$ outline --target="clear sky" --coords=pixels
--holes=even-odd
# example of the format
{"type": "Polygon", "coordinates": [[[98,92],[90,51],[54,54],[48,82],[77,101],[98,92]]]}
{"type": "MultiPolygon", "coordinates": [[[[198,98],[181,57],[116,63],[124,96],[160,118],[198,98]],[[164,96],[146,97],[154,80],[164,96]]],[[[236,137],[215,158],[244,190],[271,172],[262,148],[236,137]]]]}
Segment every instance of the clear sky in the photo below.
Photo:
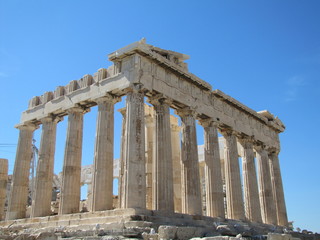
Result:
{"type": "MultiPolygon", "coordinates": [[[[13,126],[19,122],[21,112],[27,109],[29,99],[79,78],[86,74],[93,74],[97,69],[111,65],[106,55],[145,36],[149,44],[187,54],[192,57],[188,62],[190,71],[211,84],[214,89],[219,89],[257,111],[267,109],[281,119],[286,124],[286,131],[280,135],[282,149],[280,157],[289,221],[294,221],[294,226],[320,232],[320,186],[320,159],[319,155],[320,119],[320,1],[315,0],[303,1],[291,0],[247,1],[223,0],[201,1],[80,1],[34,1],[0,0],[0,100],[1,106],[0,129],[0,158],[9,158],[9,172],[12,173],[15,156],[16,146],[3,144],[17,144],[18,132],[13,126]]],[[[92,162],[96,112],[94,107],[85,117],[83,164],[88,164],[92,162]]],[[[61,171],[65,135],[66,121],[62,121],[58,127],[55,172],[61,171]]],[[[116,113],[115,157],[119,157],[120,114],[116,113]]],[[[203,144],[201,129],[199,129],[198,143],[203,144]]],[[[40,129],[36,131],[35,137],[39,146],[40,129]]],[[[123,102],[115,107],[122,107],[123,102]]]]}

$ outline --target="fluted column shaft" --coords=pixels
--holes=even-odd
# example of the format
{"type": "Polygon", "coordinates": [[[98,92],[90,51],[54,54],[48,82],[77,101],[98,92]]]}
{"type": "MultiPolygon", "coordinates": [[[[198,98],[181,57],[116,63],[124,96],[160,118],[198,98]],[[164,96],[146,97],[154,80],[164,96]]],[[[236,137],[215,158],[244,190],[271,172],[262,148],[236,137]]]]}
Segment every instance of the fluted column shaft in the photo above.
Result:
{"type": "Polygon", "coordinates": [[[32,156],[32,143],[33,133],[36,128],[36,126],[32,124],[28,125],[24,125],[17,127],[20,131],[15,163],[11,188],[9,199],[8,209],[6,215],[6,220],[11,220],[16,219],[25,218],[26,214],[26,207],[28,196],[29,178],[30,164],[32,156]]]}
{"type": "Polygon", "coordinates": [[[124,172],[125,146],[126,146],[125,141],[126,143],[126,138],[125,134],[126,130],[126,108],[122,108],[118,110],[122,115],[122,122],[121,141],[120,157],[120,161],[119,165],[120,167],[119,171],[118,190],[118,194],[119,208],[123,208],[124,206],[123,200],[124,188],[123,178],[124,172]]]}
{"type": "Polygon", "coordinates": [[[273,196],[271,180],[269,164],[268,155],[266,150],[261,146],[255,146],[256,152],[256,158],[258,167],[259,191],[261,209],[262,221],[267,224],[276,224],[277,222],[275,210],[275,205],[273,196]]]}
{"type": "Polygon", "coordinates": [[[249,220],[255,222],[262,222],[260,205],[259,198],[258,185],[255,164],[254,159],[253,142],[249,139],[244,138],[239,141],[243,148],[242,164],[244,192],[244,197],[246,217],[249,220]]]}
{"type": "Polygon", "coordinates": [[[149,114],[146,113],[145,119],[146,129],[146,133],[145,131],[146,137],[146,188],[146,208],[149,209],[153,209],[152,198],[152,193],[153,175],[152,170],[153,160],[153,156],[154,136],[154,123],[153,108],[150,107],[151,110],[149,114]]]}
{"type": "Polygon", "coordinates": [[[225,173],[226,194],[227,210],[227,217],[230,219],[245,219],[242,191],[240,175],[239,161],[238,159],[237,140],[236,135],[231,131],[227,130],[222,132],[225,141],[224,146],[225,173]]]}
{"type": "Polygon", "coordinates": [[[214,122],[210,120],[199,121],[204,128],[204,160],[205,164],[204,169],[205,180],[206,194],[206,206],[207,216],[225,218],[224,201],[223,184],[222,182],[221,169],[218,138],[217,129],[214,122]]]}
{"type": "Polygon", "coordinates": [[[4,210],[6,198],[7,185],[8,175],[8,160],[6,159],[2,159],[1,157],[0,162],[0,221],[4,220],[4,210]]]}
{"type": "Polygon", "coordinates": [[[82,144],[83,132],[83,109],[79,108],[75,108],[68,110],[68,122],[66,142],[64,159],[64,163],[63,167],[62,176],[61,197],[59,210],[59,214],[66,214],[75,213],[79,212],[80,203],[81,173],[82,144]]]}
{"type": "Polygon", "coordinates": [[[181,159],[182,171],[181,175],[182,189],[182,212],[188,214],[202,214],[202,204],[200,184],[199,173],[198,152],[197,145],[196,130],[194,112],[190,110],[180,110],[176,112],[181,118],[182,126],[181,159]]]}
{"type": "Polygon", "coordinates": [[[105,210],[112,209],[113,205],[113,158],[114,136],[114,104],[119,100],[111,96],[107,96],[97,100],[98,106],[98,111],[96,133],[95,147],[94,160],[94,166],[92,184],[92,206],[91,211],[100,211],[105,210]]]}
{"type": "Polygon", "coordinates": [[[180,153],[181,155],[180,146],[180,132],[181,128],[178,125],[177,121],[173,121],[173,117],[172,115],[171,118],[171,143],[172,147],[173,175],[173,179],[174,199],[174,208],[175,212],[182,213],[181,192],[181,168],[180,153]]]}
{"type": "Polygon", "coordinates": [[[52,190],[54,167],[54,159],[56,139],[56,129],[57,123],[59,119],[55,119],[51,117],[46,118],[42,119],[42,131],[38,162],[36,176],[35,186],[35,190],[34,195],[32,201],[32,206],[31,217],[51,216],[51,206],[52,190]]]}
{"type": "Polygon", "coordinates": [[[125,146],[123,182],[124,189],[123,193],[122,206],[124,208],[146,208],[146,189],[145,166],[145,139],[144,108],[144,94],[135,89],[134,89],[127,94],[126,105],[127,110],[126,115],[125,146]]]}
{"type": "Polygon", "coordinates": [[[277,224],[281,226],[287,226],[288,224],[287,214],[283,187],[281,174],[279,161],[278,154],[277,152],[272,152],[269,156],[270,169],[271,175],[273,194],[276,205],[277,224]]]}
{"type": "Polygon", "coordinates": [[[154,120],[155,124],[154,131],[153,162],[153,183],[152,192],[153,210],[161,210],[169,212],[174,212],[173,185],[172,155],[171,144],[170,116],[168,100],[161,98],[159,99],[152,99],[149,101],[153,104],[155,112],[154,120]]]}

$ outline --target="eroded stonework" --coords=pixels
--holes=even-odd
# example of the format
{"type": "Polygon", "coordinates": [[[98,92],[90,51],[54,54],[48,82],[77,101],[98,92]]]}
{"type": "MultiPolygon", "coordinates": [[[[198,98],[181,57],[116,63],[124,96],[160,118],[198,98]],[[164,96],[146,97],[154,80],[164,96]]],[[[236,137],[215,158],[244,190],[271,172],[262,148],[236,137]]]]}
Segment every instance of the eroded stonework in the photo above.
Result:
{"type": "MultiPolygon", "coordinates": [[[[134,222],[134,214],[139,215],[138,222],[145,219],[155,228],[167,221],[173,225],[178,224],[175,219],[182,216],[196,220],[191,224],[202,225],[197,220],[203,220],[203,224],[227,221],[238,221],[265,225],[269,232],[271,225],[284,227],[288,224],[278,156],[280,149],[279,135],[285,128],[282,122],[268,111],[256,112],[219,90],[212,90],[211,85],[189,72],[185,60],[189,58],[187,55],[154,47],[141,40],[109,54],[109,58],[114,64],[107,69],[101,68],[93,76],[87,74],[79,80],[74,80],[65,86],[58,86],[56,90],[31,99],[27,110],[22,113],[21,122],[17,127],[20,132],[12,184],[5,222],[1,222],[1,226],[11,225],[13,220],[26,218],[26,202],[28,191],[28,177],[33,133],[42,123],[42,131],[35,191],[32,201],[31,219],[19,220],[19,224],[30,227],[44,217],[47,226],[72,226],[70,222],[73,217],[82,219],[80,211],[80,186],[89,183],[84,180],[92,177],[88,197],[88,212],[85,219],[92,219],[91,224],[96,223],[100,211],[103,221],[116,222],[111,216],[123,216],[128,208],[130,218],[121,217],[122,221],[134,222]],[[52,189],[48,186],[52,184],[54,176],[53,171],[56,127],[64,116],[68,116],[64,162],[61,177],[61,189],[58,216],[50,216],[52,189]],[[126,95],[126,108],[119,110],[123,116],[122,122],[121,151],[119,162],[119,204],[117,209],[109,213],[114,207],[112,194],[114,171],[113,163],[114,115],[114,104],[126,95]],[[97,124],[93,167],[81,172],[83,117],[93,106],[98,106],[97,124]],[[198,150],[196,126],[198,122],[204,129],[204,147],[198,150]],[[174,109],[177,117],[171,116],[170,109],[174,109]],[[239,155],[242,160],[242,172],[240,172],[239,155]],[[150,105],[145,107],[145,97],[150,105]],[[203,157],[199,167],[199,156],[203,157]],[[256,163],[258,172],[254,172],[256,163]],[[167,216],[166,221],[161,218],[167,216]],[[244,183],[242,188],[241,177],[244,183]],[[70,221],[66,223],[69,215],[70,221]]],[[[79,225],[85,224],[80,220],[73,223],[79,225]]]]}

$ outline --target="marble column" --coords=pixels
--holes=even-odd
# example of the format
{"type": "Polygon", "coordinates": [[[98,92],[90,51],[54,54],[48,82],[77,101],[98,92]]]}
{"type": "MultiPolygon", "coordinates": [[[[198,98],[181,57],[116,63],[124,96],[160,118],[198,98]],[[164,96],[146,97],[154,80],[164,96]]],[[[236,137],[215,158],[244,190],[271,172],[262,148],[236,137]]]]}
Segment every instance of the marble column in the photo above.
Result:
{"type": "Polygon", "coordinates": [[[181,168],[180,153],[181,155],[180,146],[180,134],[181,128],[178,124],[178,119],[172,115],[170,116],[171,120],[171,136],[172,154],[173,174],[173,178],[174,200],[174,211],[180,213],[182,213],[181,192],[181,168]]]}
{"type": "Polygon", "coordinates": [[[196,133],[195,112],[189,109],[182,109],[177,111],[177,114],[181,117],[182,127],[181,152],[181,159],[182,171],[181,176],[182,190],[182,212],[188,214],[195,214],[202,215],[202,204],[200,182],[198,156],[197,142],[196,133]]]}
{"type": "Polygon", "coordinates": [[[51,207],[52,189],[54,169],[54,159],[56,139],[56,132],[57,122],[61,119],[51,117],[47,117],[41,120],[42,124],[42,132],[40,146],[38,162],[35,183],[35,190],[32,202],[31,218],[35,217],[50,216],[51,214],[51,207]]]}
{"type": "Polygon", "coordinates": [[[98,107],[98,111],[96,132],[93,173],[92,184],[92,204],[91,211],[100,211],[105,210],[112,209],[113,205],[113,159],[114,137],[114,104],[119,101],[119,98],[116,98],[110,95],[104,97],[97,100],[98,107]]]}
{"type": "Polygon", "coordinates": [[[277,222],[277,218],[275,210],[275,204],[273,196],[271,180],[269,164],[268,154],[264,146],[259,145],[255,145],[257,165],[258,165],[259,192],[262,218],[263,223],[270,224],[276,224],[277,222]]]}
{"type": "Polygon", "coordinates": [[[122,208],[146,208],[146,189],[145,166],[145,144],[144,101],[144,94],[139,91],[139,85],[133,87],[132,91],[128,92],[126,102],[126,119],[125,142],[123,170],[123,187],[122,208]]]}
{"type": "Polygon", "coordinates": [[[93,205],[92,203],[93,199],[93,189],[91,188],[93,188],[92,184],[93,186],[92,182],[90,183],[88,183],[87,186],[87,201],[86,199],[87,205],[86,203],[87,207],[87,209],[90,213],[92,211],[93,205]]]}
{"type": "Polygon", "coordinates": [[[24,218],[26,217],[26,208],[28,196],[29,180],[30,164],[32,156],[32,146],[33,132],[38,127],[33,124],[26,124],[18,126],[19,131],[20,129],[15,163],[11,188],[9,199],[8,207],[6,215],[6,220],[10,220],[24,218]]]}
{"type": "Polygon", "coordinates": [[[277,151],[272,151],[269,155],[269,159],[271,178],[273,193],[273,195],[276,205],[277,224],[281,226],[287,226],[288,224],[287,214],[283,187],[281,174],[279,160],[277,151]]]}
{"type": "Polygon", "coordinates": [[[227,218],[232,219],[245,219],[243,199],[242,192],[239,163],[238,156],[237,143],[237,139],[235,133],[231,130],[222,130],[221,132],[224,137],[224,150],[225,172],[226,198],[227,206],[227,218]]]}
{"type": "Polygon", "coordinates": [[[242,137],[244,138],[239,138],[239,143],[243,146],[242,163],[244,193],[245,211],[247,220],[255,222],[262,222],[260,204],[259,199],[258,184],[257,180],[256,169],[254,160],[253,143],[250,138],[242,137]]]}
{"type": "Polygon", "coordinates": [[[204,128],[204,168],[206,195],[206,212],[207,216],[214,217],[218,217],[225,218],[223,185],[222,181],[219,148],[218,135],[216,126],[214,122],[210,119],[207,120],[201,120],[200,123],[204,128]]]}
{"type": "Polygon", "coordinates": [[[124,161],[125,151],[126,141],[125,143],[126,137],[126,133],[125,135],[126,127],[126,108],[122,108],[118,110],[122,115],[122,122],[121,141],[120,154],[119,171],[118,190],[118,194],[119,208],[124,208],[123,198],[124,188],[123,178],[124,172],[124,161]]]}
{"type": "Polygon", "coordinates": [[[152,173],[153,155],[154,135],[154,117],[153,108],[146,105],[145,106],[145,122],[146,130],[145,134],[146,144],[146,208],[151,210],[152,208],[153,210],[152,201],[152,173]]]}
{"type": "Polygon", "coordinates": [[[173,185],[172,155],[171,144],[170,114],[170,100],[164,98],[160,96],[156,96],[150,99],[150,103],[154,105],[154,125],[155,123],[154,132],[153,161],[152,167],[153,177],[152,194],[153,210],[160,210],[168,212],[174,212],[173,185]]]}
{"type": "Polygon", "coordinates": [[[7,185],[8,177],[8,161],[9,160],[0,158],[0,221],[4,220],[4,210],[6,198],[7,185]]]}
{"type": "Polygon", "coordinates": [[[66,214],[75,213],[79,212],[80,203],[81,173],[82,144],[83,132],[83,115],[84,111],[81,107],[77,107],[68,110],[68,122],[66,142],[64,160],[62,175],[61,198],[60,197],[59,215],[66,214]]]}

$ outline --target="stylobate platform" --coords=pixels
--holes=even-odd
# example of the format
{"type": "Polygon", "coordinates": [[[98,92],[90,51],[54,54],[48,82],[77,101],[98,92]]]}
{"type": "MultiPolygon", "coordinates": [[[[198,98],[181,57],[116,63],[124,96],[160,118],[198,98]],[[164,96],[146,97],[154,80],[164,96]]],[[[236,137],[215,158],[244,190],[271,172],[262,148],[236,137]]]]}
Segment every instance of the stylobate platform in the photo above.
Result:
{"type": "Polygon", "coordinates": [[[262,235],[271,232],[275,232],[282,233],[284,228],[271,225],[242,221],[208,217],[205,216],[174,213],[169,214],[165,212],[130,208],[127,209],[117,209],[98,212],[91,212],[62,215],[56,215],[45,217],[30,218],[6,221],[0,222],[0,231],[6,230],[12,232],[28,232],[29,234],[43,232],[75,232],[77,231],[88,232],[88,235],[99,232],[105,235],[111,234],[126,235],[141,235],[144,233],[149,233],[153,229],[157,232],[160,226],[168,226],[171,232],[173,228],[184,231],[187,227],[188,230],[193,229],[193,235],[198,237],[220,235],[234,235],[241,234],[244,236],[248,236],[262,235]]]}

